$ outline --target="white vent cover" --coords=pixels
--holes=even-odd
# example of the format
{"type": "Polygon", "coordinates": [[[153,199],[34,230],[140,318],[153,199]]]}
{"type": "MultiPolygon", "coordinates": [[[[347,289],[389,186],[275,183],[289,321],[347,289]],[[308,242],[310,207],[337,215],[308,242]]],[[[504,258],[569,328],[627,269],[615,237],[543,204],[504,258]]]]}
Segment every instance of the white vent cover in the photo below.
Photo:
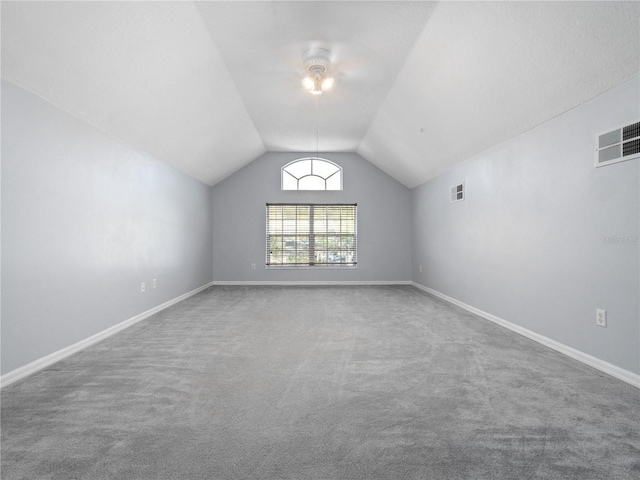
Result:
{"type": "Polygon", "coordinates": [[[607,165],[640,157],[640,122],[636,122],[601,134],[596,136],[596,149],[595,166],[598,167],[607,165]]]}
{"type": "Polygon", "coordinates": [[[458,202],[464,200],[464,182],[462,183],[451,187],[450,192],[451,196],[450,199],[451,203],[458,202]]]}

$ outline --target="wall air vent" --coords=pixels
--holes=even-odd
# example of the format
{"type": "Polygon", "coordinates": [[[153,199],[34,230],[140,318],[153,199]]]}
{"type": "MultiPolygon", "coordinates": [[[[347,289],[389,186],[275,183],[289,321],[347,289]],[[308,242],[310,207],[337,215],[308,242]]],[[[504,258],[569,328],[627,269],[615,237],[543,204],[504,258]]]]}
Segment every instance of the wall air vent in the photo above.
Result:
{"type": "Polygon", "coordinates": [[[595,166],[599,167],[640,157],[640,122],[636,122],[596,136],[596,149],[595,166]]]}
{"type": "Polygon", "coordinates": [[[450,199],[451,203],[458,202],[464,200],[464,182],[462,183],[451,187],[450,192],[451,196],[450,199]]]}

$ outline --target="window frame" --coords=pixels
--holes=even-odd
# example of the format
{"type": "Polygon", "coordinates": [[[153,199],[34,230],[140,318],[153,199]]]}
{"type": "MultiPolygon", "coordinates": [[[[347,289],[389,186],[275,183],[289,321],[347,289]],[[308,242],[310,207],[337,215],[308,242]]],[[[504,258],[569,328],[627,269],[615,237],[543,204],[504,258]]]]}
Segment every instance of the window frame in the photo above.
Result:
{"type": "Polygon", "coordinates": [[[357,204],[297,203],[267,203],[265,210],[265,265],[267,269],[357,269],[357,204]],[[285,261],[285,254],[294,261],[285,261]],[[324,215],[318,215],[318,211],[324,211],[324,215]],[[281,262],[273,261],[280,256],[281,262]],[[339,224],[339,230],[335,229],[339,224]]]}
{"type": "Polygon", "coordinates": [[[330,160],[319,157],[303,157],[292,161],[281,167],[281,191],[343,191],[343,170],[341,166],[330,160]],[[308,177],[313,177],[321,179],[324,183],[324,189],[300,189],[300,181],[308,177]],[[338,169],[330,175],[326,177],[320,175],[314,174],[314,161],[316,161],[328,164],[338,169]],[[287,168],[298,163],[310,161],[309,173],[298,177],[291,172],[287,170],[287,168]],[[338,175],[339,179],[339,188],[335,188],[328,189],[327,184],[329,179],[336,175],[338,175]],[[285,176],[287,175],[296,181],[296,189],[285,188],[285,176]]]}

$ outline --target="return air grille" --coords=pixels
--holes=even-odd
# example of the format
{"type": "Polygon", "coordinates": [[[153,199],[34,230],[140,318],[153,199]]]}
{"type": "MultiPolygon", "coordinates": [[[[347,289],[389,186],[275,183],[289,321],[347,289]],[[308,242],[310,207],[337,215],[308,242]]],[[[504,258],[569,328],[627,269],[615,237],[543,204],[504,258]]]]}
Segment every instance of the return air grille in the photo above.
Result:
{"type": "Polygon", "coordinates": [[[623,128],[623,141],[629,140],[633,138],[640,137],[640,122],[631,125],[629,125],[623,128]]]}
{"type": "Polygon", "coordinates": [[[611,164],[640,157],[640,122],[636,122],[596,136],[596,151],[595,166],[598,167],[611,164]]]}
{"type": "Polygon", "coordinates": [[[464,183],[450,187],[450,195],[451,193],[450,199],[451,203],[458,202],[464,200],[464,183]]]}
{"type": "Polygon", "coordinates": [[[621,129],[616,129],[616,130],[600,135],[598,139],[598,144],[599,148],[603,148],[609,146],[620,143],[621,141],[621,129]]]}
{"type": "Polygon", "coordinates": [[[623,157],[629,156],[640,153],[640,139],[636,139],[631,141],[623,143],[623,157]]]}

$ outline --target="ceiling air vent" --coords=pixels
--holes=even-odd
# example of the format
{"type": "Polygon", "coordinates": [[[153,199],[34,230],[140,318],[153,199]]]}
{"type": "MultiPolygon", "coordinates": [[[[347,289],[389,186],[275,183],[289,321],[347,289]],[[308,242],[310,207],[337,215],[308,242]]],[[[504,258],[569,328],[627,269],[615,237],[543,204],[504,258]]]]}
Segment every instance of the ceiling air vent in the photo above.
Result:
{"type": "Polygon", "coordinates": [[[450,191],[451,195],[450,199],[451,203],[458,202],[464,200],[464,183],[461,183],[461,184],[454,186],[451,187],[450,191]]]}
{"type": "Polygon", "coordinates": [[[596,136],[596,151],[595,166],[598,167],[607,165],[640,157],[640,122],[636,122],[596,136]]]}

